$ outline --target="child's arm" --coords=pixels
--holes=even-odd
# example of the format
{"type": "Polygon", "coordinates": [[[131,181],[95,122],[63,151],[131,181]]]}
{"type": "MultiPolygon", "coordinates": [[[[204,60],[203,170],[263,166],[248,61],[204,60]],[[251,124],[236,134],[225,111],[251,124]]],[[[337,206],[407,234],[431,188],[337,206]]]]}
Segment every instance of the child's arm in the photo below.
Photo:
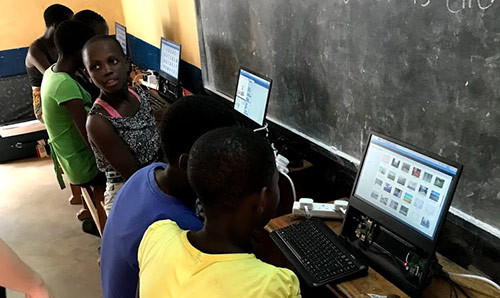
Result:
{"type": "Polygon", "coordinates": [[[27,298],[48,298],[52,297],[43,281],[41,277],[26,265],[3,240],[0,239],[0,285],[19,292],[25,293],[27,298]]]}
{"type": "Polygon", "coordinates": [[[87,114],[84,108],[83,99],[71,99],[73,100],[66,101],[60,104],[67,109],[73,122],[87,144],[88,146],[89,142],[86,127],[87,114]]]}
{"type": "Polygon", "coordinates": [[[119,172],[124,179],[127,179],[135,173],[139,169],[139,165],[128,147],[114,129],[110,122],[102,116],[94,114],[88,117],[87,124],[87,128],[90,142],[98,149],[115,170],[119,172]]]}
{"type": "Polygon", "coordinates": [[[29,47],[28,53],[30,61],[43,75],[45,71],[48,67],[50,67],[50,64],[46,57],[40,49],[36,44],[36,42],[29,47]]]}

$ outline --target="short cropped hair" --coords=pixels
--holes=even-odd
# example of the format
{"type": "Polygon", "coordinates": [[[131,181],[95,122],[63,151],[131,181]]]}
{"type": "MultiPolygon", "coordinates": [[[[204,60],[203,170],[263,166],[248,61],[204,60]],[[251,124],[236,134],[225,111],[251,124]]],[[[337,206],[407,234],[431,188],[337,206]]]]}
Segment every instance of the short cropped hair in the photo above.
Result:
{"type": "Polygon", "coordinates": [[[120,53],[125,57],[125,55],[121,46],[119,42],[113,36],[107,35],[96,35],[87,41],[84,45],[82,49],[82,51],[86,50],[90,45],[96,42],[104,41],[108,41],[114,44],[118,47],[120,53]]]}
{"type": "Polygon", "coordinates": [[[73,11],[69,8],[63,5],[59,4],[54,4],[50,6],[44,11],[44,20],[47,28],[53,25],[56,27],[60,25],[63,22],[70,19],[73,15],[73,11]]]}
{"type": "Polygon", "coordinates": [[[165,114],[161,124],[161,130],[162,148],[166,159],[168,163],[175,163],[181,154],[188,153],[196,140],[205,133],[213,129],[228,126],[233,126],[238,124],[231,108],[220,101],[212,97],[200,95],[191,95],[180,98],[172,104],[165,114]]]}
{"type": "Polygon", "coordinates": [[[81,50],[84,44],[91,38],[95,35],[93,29],[86,25],[80,22],[71,20],[62,23],[55,32],[54,41],[59,54],[62,55],[70,55],[75,53],[81,50]]]}
{"type": "Polygon", "coordinates": [[[73,20],[82,22],[86,24],[92,28],[95,28],[96,25],[100,23],[104,23],[106,22],[104,18],[99,14],[96,12],[86,9],[88,10],[83,10],[79,12],[74,15],[73,20]]]}
{"type": "Polygon", "coordinates": [[[265,138],[248,129],[235,127],[214,129],[198,139],[193,146],[189,156],[188,165],[188,180],[205,208],[217,208],[218,210],[229,211],[233,210],[239,206],[244,198],[259,191],[264,187],[270,187],[276,168],[274,155],[271,147],[265,138]]]}

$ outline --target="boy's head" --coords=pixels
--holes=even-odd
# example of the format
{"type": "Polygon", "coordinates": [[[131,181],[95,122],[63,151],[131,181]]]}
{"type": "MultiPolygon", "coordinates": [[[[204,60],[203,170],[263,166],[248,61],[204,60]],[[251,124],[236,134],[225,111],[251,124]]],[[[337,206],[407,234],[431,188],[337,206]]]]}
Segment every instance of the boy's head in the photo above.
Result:
{"type": "Polygon", "coordinates": [[[73,11],[67,7],[63,5],[59,4],[54,4],[50,6],[44,11],[44,20],[47,28],[54,26],[54,28],[56,28],[63,22],[67,20],[70,20],[73,16],[73,11]]]}
{"type": "Polygon", "coordinates": [[[95,85],[106,93],[113,93],[121,90],[127,86],[127,73],[129,65],[125,58],[122,48],[116,39],[108,35],[98,35],[87,41],[83,47],[82,54],[83,62],[87,72],[95,85]]]}
{"type": "Polygon", "coordinates": [[[80,22],[71,20],[62,23],[56,30],[54,40],[59,56],[63,56],[68,57],[70,56],[78,58],[79,57],[81,63],[81,51],[83,46],[88,40],[94,36],[94,31],[88,26],[80,22]]]}
{"type": "Polygon", "coordinates": [[[166,161],[171,165],[175,166],[179,166],[185,170],[187,165],[187,158],[180,159],[181,155],[187,156],[192,146],[197,139],[205,133],[213,129],[223,127],[237,125],[236,119],[230,107],[211,97],[199,95],[184,96],[173,103],[165,114],[161,124],[161,131],[162,147],[166,161]]]}
{"type": "Polygon", "coordinates": [[[208,219],[212,216],[218,217],[222,215],[235,214],[240,218],[244,218],[252,228],[262,227],[269,221],[276,209],[279,202],[278,173],[276,168],[274,154],[266,139],[248,129],[233,127],[214,129],[205,134],[196,141],[191,150],[188,163],[188,179],[203,205],[208,219]]]}
{"type": "Polygon", "coordinates": [[[99,14],[91,10],[86,9],[88,10],[83,10],[79,12],[74,15],[73,20],[82,22],[86,24],[91,27],[94,31],[96,36],[97,35],[108,35],[109,33],[109,28],[104,18],[99,14]]]}

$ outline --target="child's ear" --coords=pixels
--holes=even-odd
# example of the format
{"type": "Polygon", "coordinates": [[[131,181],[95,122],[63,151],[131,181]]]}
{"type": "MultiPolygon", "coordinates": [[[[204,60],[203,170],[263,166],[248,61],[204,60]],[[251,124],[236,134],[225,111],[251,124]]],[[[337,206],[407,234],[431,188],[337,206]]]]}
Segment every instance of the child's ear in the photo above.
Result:
{"type": "Polygon", "coordinates": [[[257,213],[258,215],[262,215],[266,212],[268,200],[269,193],[269,189],[267,187],[263,187],[260,192],[259,195],[257,202],[257,213]]]}
{"type": "Polygon", "coordinates": [[[184,153],[180,155],[178,159],[178,164],[179,168],[186,172],[187,172],[187,168],[188,164],[189,154],[185,153],[184,153]]]}

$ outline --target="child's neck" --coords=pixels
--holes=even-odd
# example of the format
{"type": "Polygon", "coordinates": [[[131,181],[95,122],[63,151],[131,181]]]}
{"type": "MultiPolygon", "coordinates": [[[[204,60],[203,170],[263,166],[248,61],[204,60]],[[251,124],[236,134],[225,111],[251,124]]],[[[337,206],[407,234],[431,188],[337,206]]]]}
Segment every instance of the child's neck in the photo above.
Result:
{"type": "Polygon", "coordinates": [[[100,98],[113,106],[118,105],[124,101],[128,99],[134,99],[134,96],[128,92],[128,86],[126,85],[122,87],[120,91],[113,93],[106,93],[102,91],[101,90],[100,98]]]}
{"type": "Polygon", "coordinates": [[[190,208],[194,210],[194,206],[196,198],[196,195],[190,186],[187,180],[187,176],[185,172],[184,173],[178,168],[173,167],[175,166],[168,165],[165,169],[157,168],[154,173],[155,179],[160,189],[165,193],[179,200],[185,205],[190,208]]]}
{"type": "Polygon", "coordinates": [[[50,26],[52,27],[47,28],[45,32],[44,33],[41,38],[45,41],[48,46],[54,46],[54,37],[55,31],[54,27],[50,26]]]}
{"type": "Polygon", "coordinates": [[[77,58],[60,56],[54,66],[53,71],[56,72],[64,72],[73,75],[75,74],[78,68],[78,62],[77,64],[76,59],[77,58]]]}
{"type": "Polygon", "coordinates": [[[245,228],[233,220],[235,218],[229,218],[221,215],[212,220],[205,219],[204,227],[200,231],[194,232],[192,231],[188,232],[188,239],[193,246],[204,253],[215,254],[242,253],[252,253],[251,236],[253,229],[245,228]]]}

